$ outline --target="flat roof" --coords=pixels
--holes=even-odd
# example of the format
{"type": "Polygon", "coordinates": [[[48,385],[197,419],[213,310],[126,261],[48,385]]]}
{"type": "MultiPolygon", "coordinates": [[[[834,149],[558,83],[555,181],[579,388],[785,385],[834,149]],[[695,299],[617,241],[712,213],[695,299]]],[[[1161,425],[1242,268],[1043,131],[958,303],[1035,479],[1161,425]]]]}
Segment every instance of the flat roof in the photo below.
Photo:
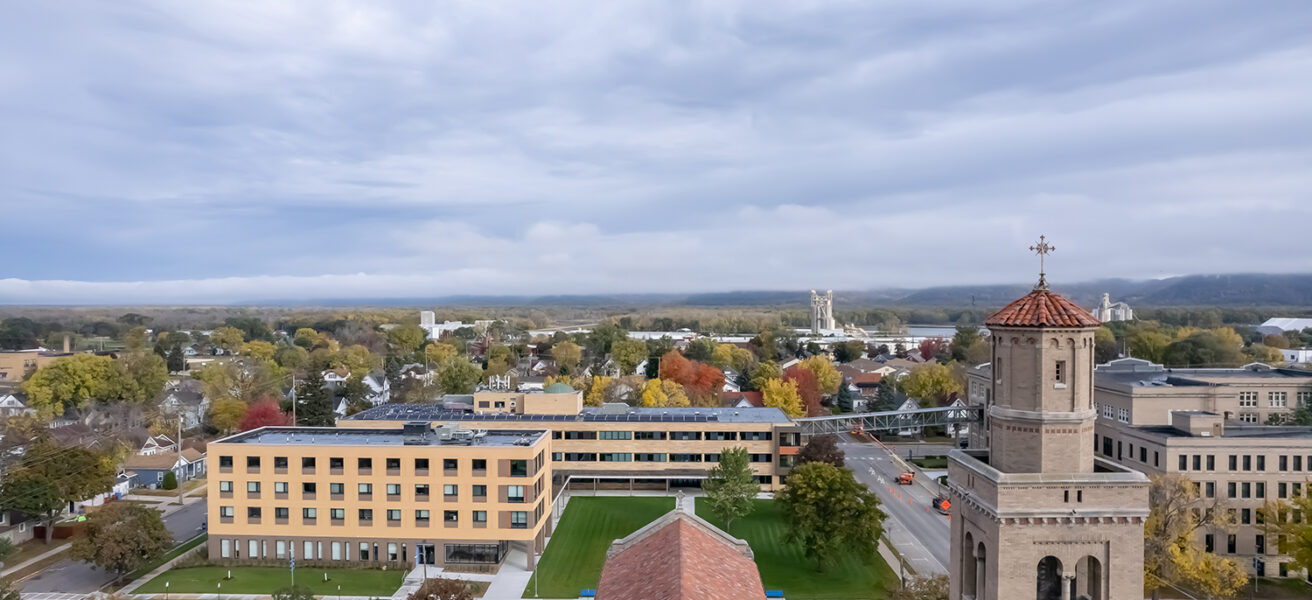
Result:
{"type": "Polygon", "coordinates": [[[1163,436],[1199,439],[1312,439],[1312,427],[1288,426],[1251,425],[1239,426],[1227,422],[1223,428],[1221,436],[1196,436],[1168,425],[1136,426],[1136,430],[1163,436]]]}
{"type": "Polygon", "coordinates": [[[767,423],[788,424],[792,422],[779,408],[767,407],[734,408],[730,407],[672,407],[666,408],[626,407],[623,412],[613,412],[603,411],[602,407],[583,407],[580,413],[560,415],[546,414],[484,413],[448,410],[438,404],[428,403],[424,404],[384,404],[347,417],[342,420],[439,421],[502,421],[525,422],[673,422],[767,423]]]}
{"type": "Polygon", "coordinates": [[[1097,366],[1094,373],[1096,385],[1136,388],[1153,388],[1230,385],[1248,383],[1271,383],[1283,380],[1295,383],[1312,383],[1312,371],[1271,367],[1265,364],[1255,363],[1235,368],[1170,368],[1141,359],[1126,358],[1116,360],[1097,366]]]}
{"type": "Polygon", "coordinates": [[[483,430],[470,441],[442,440],[430,428],[423,438],[428,442],[420,444],[405,444],[407,437],[402,429],[345,428],[335,427],[265,427],[231,436],[211,443],[226,443],[276,446],[299,445],[372,446],[523,446],[534,444],[539,437],[546,434],[546,430],[483,430]]]}

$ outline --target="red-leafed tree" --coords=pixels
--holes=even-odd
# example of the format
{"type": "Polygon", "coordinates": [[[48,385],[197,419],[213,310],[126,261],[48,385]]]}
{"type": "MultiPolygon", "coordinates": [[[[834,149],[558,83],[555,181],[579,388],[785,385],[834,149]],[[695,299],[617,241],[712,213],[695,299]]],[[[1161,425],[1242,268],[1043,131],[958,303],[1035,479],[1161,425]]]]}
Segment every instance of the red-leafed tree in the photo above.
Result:
{"type": "Polygon", "coordinates": [[[240,430],[245,431],[266,426],[286,426],[291,424],[291,416],[282,412],[277,401],[271,398],[266,398],[258,401],[250,406],[246,412],[240,424],[240,430]]]}
{"type": "Polygon", "coordinates": [[[926,362],[933,361],[943,356],[945,360],[951,355],[950,345],[948,341],[942,338],[931,338],[923,340],[918,347],[922,359],[926,362]]]}
{"type": "Polygon", "coordinates": [[[660,379],[673,381],[682,385],[693,404],[704,406],[718,405],[718,397],[724,386],[725,378],[723,371],[707,364],[688,359],[676,350],[672,350],[661,356],[659,368],[660,379]]]}
{"type": "Polygon", "coordinates": [[[824,408],[821,403],[821,394],[816,376],[809,369],[803,368],[795,364],[784,371],[784,379],[795,383],[803,405],[809,417],[820,416],[824,414],[824,408]]]}

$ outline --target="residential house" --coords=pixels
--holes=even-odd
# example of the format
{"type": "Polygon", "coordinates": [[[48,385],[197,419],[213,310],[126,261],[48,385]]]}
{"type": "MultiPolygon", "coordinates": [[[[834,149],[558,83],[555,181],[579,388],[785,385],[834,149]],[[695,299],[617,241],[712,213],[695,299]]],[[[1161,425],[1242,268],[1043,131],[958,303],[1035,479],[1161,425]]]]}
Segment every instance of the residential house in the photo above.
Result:
{"type": "MultiPolygon", "coordinates": [[[[915,421],[914,417],[904,415],[898,417],[899,421],[905,421],[906,424],[900,427],[898,431],[898,436],[916,436],[922,434],[922,427],[912,425],[915,421]]],[[[921,407],[918,399],[913,398],[909,398],[896,409],[899,411],[910,411],[919,410],[921,407]]]]}
{"type": "Polygon", "coordinates": [[[176,442],[166,435],[161,434],[148,437],[137,454],[147,456],[169,452],[176,453],[177,449],[176,442]]]}
{"type": "Polygon", "coordinates": [[[28,414],[35,414],[37,410],[29,408],[25,401],[27,399],[20,394],[8,393],[4,393],[0,398],[0,418],[5,418],[18,416],[28,414]]]}
{"type": "Polygon", "coordinates": [[[134,474],[133,483],[136,487],[158,488],[162,483],[166,473],[172,471],[179,483],[202,476],[206,473],[205,462],[206,455],[193,448],[184,448],[180,455],[175,452],[166,452],[147,455],[138,454],[130,457],[123,463],[123,470],[134,474]]]}
{"type": "Polygon", "coordinates": [[[164,398],[160,404],[161,410],[167,414],[177,415],[181,417],[183,429],[188,430],[200,427],[203,423],[210,404],[209,400],[205,397],[201,383],[193,379],[187,378],[172,384],[166,389],[164,398]]]}
{"type": "Polygon", "coordinates": [[[746,392],[726,390],[720,394],[720,407],[739,408],[764,407],[762,392],[756,392],[750,391],[746,392]]]}

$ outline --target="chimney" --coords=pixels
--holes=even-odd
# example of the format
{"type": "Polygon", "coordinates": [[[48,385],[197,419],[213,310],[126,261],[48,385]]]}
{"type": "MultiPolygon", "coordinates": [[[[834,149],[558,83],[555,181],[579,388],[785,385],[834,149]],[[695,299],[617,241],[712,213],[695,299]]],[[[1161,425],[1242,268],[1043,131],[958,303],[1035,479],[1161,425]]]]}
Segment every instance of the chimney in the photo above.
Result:
{"type": "Polygon", "coordinates": [[[71,351],[70,336],[66,334],[63,338],[63,353],[70,353],[71,351]]]}

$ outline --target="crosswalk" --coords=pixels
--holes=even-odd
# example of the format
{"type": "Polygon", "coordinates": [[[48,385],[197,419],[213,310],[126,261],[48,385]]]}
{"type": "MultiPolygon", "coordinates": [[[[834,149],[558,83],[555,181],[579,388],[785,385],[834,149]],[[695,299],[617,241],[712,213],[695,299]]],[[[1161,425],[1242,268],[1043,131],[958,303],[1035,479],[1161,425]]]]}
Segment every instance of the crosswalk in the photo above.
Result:
{"type": "Polygon", "coordinates": [[[24,600],[82,600],[86,598],[91,598],[89,594],[62,593],[47,592],[43,593],[35,593],[23,592],[21,595],[24,600]]]}

